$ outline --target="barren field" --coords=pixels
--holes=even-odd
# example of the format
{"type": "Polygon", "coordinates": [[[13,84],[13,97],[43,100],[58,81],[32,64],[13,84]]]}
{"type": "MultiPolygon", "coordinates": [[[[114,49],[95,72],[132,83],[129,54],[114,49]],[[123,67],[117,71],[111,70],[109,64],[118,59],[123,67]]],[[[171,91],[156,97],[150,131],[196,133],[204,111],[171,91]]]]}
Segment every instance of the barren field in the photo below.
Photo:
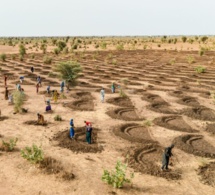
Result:
{"type": "Polygon", "coordinates": [[[197,51],[132,50],[122,50],[120,51],[89,51],[55,55],[51,53],[45,54],[53,59],[50,65],[43,64],[44,54],[36,53],[33,60],[29,53],[24,57],[24,61],[20,61],[17,53],[14,58],[8,54],[5,62],[1,62],[1,100],[0,104],[1,112],[1,122],[0,139],[8,140],[12,138],[18,138],[16,150],[12,152],[0,152],[0,195],[53,195],[57,194],[61,195],[74,194],[83,195],[106,194],[115,195],[134,194],[165,195],[215,195],[215,123],[215,107],[214,100],[211,95],[215,90],[215,64],[213,51],[208,51],[201,57],[197,51]],[[60,90],[60,80],[50,74],[55,63],[77,59],[83,69],[76,86],[69,91],[64,93],[66,99],[59,99],[57,103],[51,101],[53,112],[46,114],[44,100],[50,98],[45,93],[47,85],[51,85],[51,90],[55,89],[60,90]],[[127,156],[129,171],[136,173],[131,185],[126,185],[121,189],[115,189],[102,182],[101,177],[104,169],[113,169],[118,158],[124,162],[127,156]],[[19,76],[26,76],[22,86],[27,97],[24,106],[29,112],[21,114],[13,114],[13,105],[8,105],[8,101],[4,99],[4,74],[8,74],[8,90],[15,90],[15,84],[19,82],[19,76]],[[39,167],[30,163],[21,157],[20,150],[26,146],[30,146],[34,143],[42,146],[47,161],[39,167]],[[163,149],[175,142],[175,147],[172,151],[174,155],[170,163],[170,171],[166,172],[160,171],[163,149]],[[93,122],[93,142],[90,146],[85,143],[84,120],[93,122]],[[76,140],[69,139],[69,122],[72,117],[74,121],[76,134],[76,140]],[[47,126],[34,125],[37,118],[37,112],[42,113],[47,121],[47,126]],[[36,94],[36,78],[39,74],[42,78],[42,86],[36,94]],[[103,86],[105,90],[105,103],[100,102],[100,91],[103,86]],[[197,73],[194,69],[198,66],[204,66],[207,70],[203,73],[197,73]],[[120,97],[119,92],[119,86],[123,87],[126,98],[120,97]],[[116,82],[116,93],[111,93],[111,83],[116,82]],[[63,121],[54,121],[54,116],[58,114],[63,117],[63,121]],[[192,56],[196,60],[192,63],[188,63],[188,56],[192,56]],[[30,70],[31,65],[36,69],[33,75],[30,70]],[[122,80],[126,81],[126,85],[122,84],[122,80]]]}

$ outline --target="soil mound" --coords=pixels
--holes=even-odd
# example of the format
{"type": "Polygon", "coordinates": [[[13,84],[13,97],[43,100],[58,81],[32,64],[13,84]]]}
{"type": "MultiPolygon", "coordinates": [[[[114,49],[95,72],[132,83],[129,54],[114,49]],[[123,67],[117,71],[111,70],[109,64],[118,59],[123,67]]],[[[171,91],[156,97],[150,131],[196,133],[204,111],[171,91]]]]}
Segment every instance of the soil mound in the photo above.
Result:
{"type": "Polygon", "coordinates": [[[207,142],[204,140],[202,135],[193,135],[189,134],[187,135],[183,135],[178,137],[173,140],[175,141],[173,141],[176,146],[187,153],[193,154],[198,156],[205,157],[215,158],[215,148],[207,142]]]}
{"type": "Polygon", "coordinates": [[[138,124],[132,123],[128,123],[130,124],[127,124],[115,127],[113,130],[114,134],[119,137],[129,141],[132,142],[140,142],[138,143],[147,142],[156,142],[154,141],[153,141],[149,133],[147,128],[138,124]]]}
{"type": "Polygon", "coordinates": [[[145,95],[141,97],[141,99],[149,102],[164,102],[164,101],[160,96],[155,94],[151,94],[147,93],[148,94],[143,94],[145,95]]]}
{"type": "Polygon", "coordinates": [[[169,95],[176,97],[180,97],[183,96],[183,92],[181,91],[173,91],[169,92],[169,95]]]}
{"type": "Polygon", "coordinates": [[[26,121],[22,124],[30,125],[41,126],[47,126],[48,125],[46,121],[44,125],[40,124],[39,123],[38,125],[36,120],[28,120],[30,121],[26,121]]]}
{"type": "Polygon", "coordinates": [[[215,112],[212,110],[208,108],[202,106],[198,107],[195,107],[186,109],[181,112],[189,117],[200,120],[213,121],[215,120],[215,112]]]}
{"type": "Polygon", "coordinates": [[[66,148],[70,150],[75,152],[86,153],[95,153],[100,152],[104,149],[100,146],[99,145],[97,139],[98,138],[97,134],[98,134],[99,129],[95,128],[93,128],[92,135],[92,144],[87,144],[86,139],[86,131],[85,127],[77,127],[79,128],[75,128],[75,139],[71,139],[69,136],[69,130],[66,130],[62,132],[57,133],[53,138],[54,141],[57,141],[57,145],[63,148],[66,148]]]}
{"type": "Polygon", "coordinates": [[[111,118],[115,119],[119,119],[129,121],[135,121],[144,120],[144,118],[140,118],[135,111],[135,108],[131,107],[126,107],[128,108],[119,108],[108,111],[107,113],[111,118]]]}
{"type": "Polygon", "coordinates": [[[212,134],[215,135],[215,123],[211,123],[213,124],[207,124],[206,131],[207,131],[212,134]]]}
{"type": "Polygon", "coordinates": [[[210,162],[212,163],[202,166],[200,166],[197,171],[197,174],[200,175],[200,179],[203,184],[209,185],[213,187],[215,187],[215,162],[210,162]]]}
{"type": "Polygon", "coordinates": [[[68,107],[75,110],[86,111],[93,111],[94,109],[94,105],[93,101],[90,101],[86,99],[80,99],[82,100],[73,101],[75,102],[64,103],[63,106],[68,107]]]}
{"type": "Polygon", "coordinates": [[[57,161],[58,160],[51,158],[53,157],[45,157],[47,158],[43,158],[45,159],[39,163],[39,168],[44,172],[42,173],[49,174],[54,174],[58,176],[59,177],[63,178],[65,180],[71,180],[75,178],[74,174],[71,172],[69,172],[65,171],[64,167],[62,166],[61,162],[57,161]]]}
{"type": "Polygon", "coordinates": [[[176,180],[181,179],[181,172],[180,170],[162,171],[161,168],[161,162],[163,150],[159,145],[155,144],[146,144],[145,146],[137,148],[133,148],[128,151],[127,155],[129,156],[128,159],[128,165],[136,171],[142,172],[142,173],[165,178],[169,180],[176,180]]]}
{"type": "Polygon", "coordinates": [[[198,131],[193,129],[184,121],[182,116],[172,115],[173,116],[168,116],[160,117],[153,120],[154,124],[155,124],[162,127],[172,130],[176,130],[179,131],[192,133],[194,132],[198,132],[198,131]]]}
{"type": "Polygon", "coordinates": [[[9,117],[5,116],[0,116],[0,121],[3,121],[9,119],[9,117]]]}
{"type": "Polygon", "coordinates": [[[200,105],[198,101],[194,98],[189,96],[186,96],[182,98],[177,102],[180,104],[186,105],[189,106],[199,106],[200,105]]]}
{"type": "Polygon", "coordinates": [[[107,100],[107,102],[118,106],[127,107],[132,107],[133,105],[131,101],[128,97],[115,97],[117,98],[112,98],[107,100]]]}
{"type": "Polygon", "coordinates": [[[93,98],[90,92],[77,92],[73,94],[70,96],[76,99],[81,99],[79,98],[84,99],[91,99],[92,101],[93,98]]]}
{"type": "Polygon", "coordinates": [[[169,104],[165,102],[157,102],[153,103],[150,105],[146,107],[151,110],[159,113],[170,114],[175,114],[175,112],[171,109],[169,108],[169,104]]]}

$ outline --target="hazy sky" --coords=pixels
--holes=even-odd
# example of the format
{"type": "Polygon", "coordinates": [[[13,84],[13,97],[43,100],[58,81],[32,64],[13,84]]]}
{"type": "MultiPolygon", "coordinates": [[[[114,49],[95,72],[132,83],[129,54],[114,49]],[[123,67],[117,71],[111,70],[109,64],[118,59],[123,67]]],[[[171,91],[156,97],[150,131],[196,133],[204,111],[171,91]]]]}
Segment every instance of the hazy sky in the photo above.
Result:
{"type": "Polygon", "coordinates": [[[197,35],[204,34],[211,35],[215,34],[215,26],[214,22],[215,16],[215,0],[130,0],[0,0],[0,4],[1,8],[0,13],[0,36],[73,36],[114,35],[180,35],[184,34],[189,35],[197,35]]]}

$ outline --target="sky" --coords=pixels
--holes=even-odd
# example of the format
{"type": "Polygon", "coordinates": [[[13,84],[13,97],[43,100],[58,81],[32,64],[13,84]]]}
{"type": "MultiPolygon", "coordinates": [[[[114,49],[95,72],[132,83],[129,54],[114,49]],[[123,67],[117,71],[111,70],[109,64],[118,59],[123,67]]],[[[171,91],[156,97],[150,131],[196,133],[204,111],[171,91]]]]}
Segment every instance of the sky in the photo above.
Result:
{"type": "Polygon", "coordinates": [[[215,35],[215,30],[214,20],[215,18],[215,0],[141,0],[0,0],[0,36],[74,36],[135,36],[175,35],[215,35]]]}

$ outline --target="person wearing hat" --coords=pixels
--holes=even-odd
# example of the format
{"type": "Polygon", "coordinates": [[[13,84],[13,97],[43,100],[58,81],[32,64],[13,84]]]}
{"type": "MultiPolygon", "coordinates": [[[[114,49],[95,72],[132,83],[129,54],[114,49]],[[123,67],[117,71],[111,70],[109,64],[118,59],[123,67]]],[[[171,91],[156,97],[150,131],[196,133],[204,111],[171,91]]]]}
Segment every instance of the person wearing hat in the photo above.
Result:
{"type": "Polygon", "coordinates": [[[70,138],[73,139],[75,135],[74,127],[74,123],[72,118],[70,121],[70,138]]]}
{"type": "Polygon", "coordinates": [[[169,160],[172,155],[173,157],[172,150],[174,148],[174,144],[172,144],[172,145],[166,148],[165,148],[162,159],[162,165],[161,169],[164,170],[164,169],[168,170],[169,160]]]}

